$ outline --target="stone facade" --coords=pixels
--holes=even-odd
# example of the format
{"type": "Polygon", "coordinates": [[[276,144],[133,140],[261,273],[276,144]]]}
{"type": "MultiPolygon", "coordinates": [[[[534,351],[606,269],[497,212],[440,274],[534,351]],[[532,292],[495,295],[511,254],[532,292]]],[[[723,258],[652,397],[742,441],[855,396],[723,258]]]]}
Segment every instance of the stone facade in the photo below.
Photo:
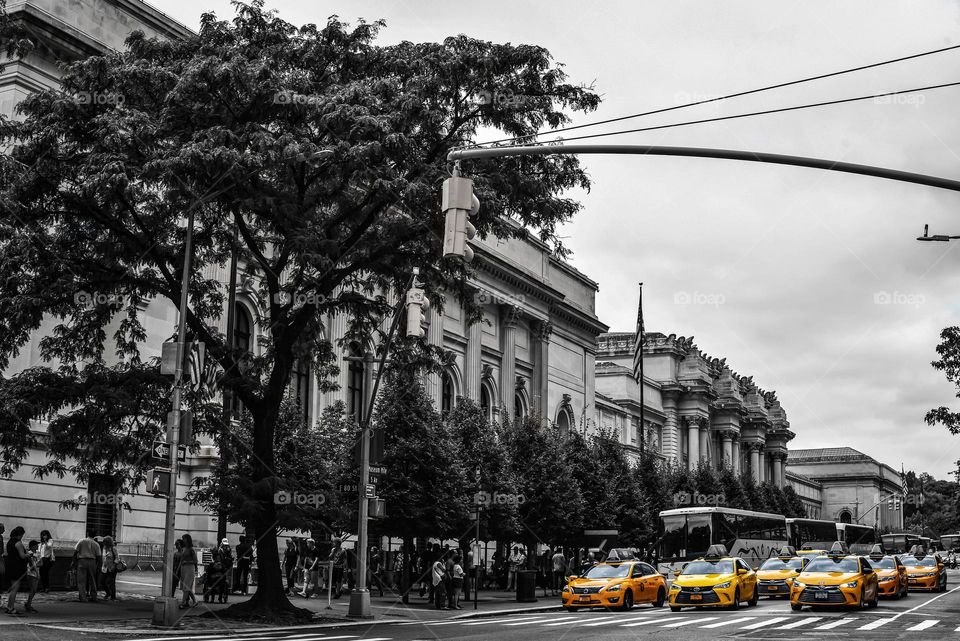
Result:
{"type": "MultiPolygon", "coordinates": [[[[651,332],[645,334],[643,349],[644,379],[644,418],[650,438],[651,448],[664,458],[692,469],[701,462],[717,468],[726,465],[738,473],[749,471],[757,482],[770,481],[784,487],[787,444],[794,436],[784,410],[775,393],[762,390],[748,377],[739,376],[726,365],[725,359],[712,358],[699,350],[691,338],[651,332]]],[[[640,424],[639,388],[633,376],[633,356],[636,333],[606,333],[598,338],[596,385],[598,392],[609,397],[629,414],[635,426],[640,424]]]]}
{"type": "Polygon", "coordinates": [[[821,485],[822,518],[839,522],[850,522],[872,525],[882,530],[903,531],[903,511],[888,508],[888,497],[901,494],[901,475],[894,468],[850,447],[803,449],[790,451],[787,463],[790,473],[815,481],[821,485]]]}

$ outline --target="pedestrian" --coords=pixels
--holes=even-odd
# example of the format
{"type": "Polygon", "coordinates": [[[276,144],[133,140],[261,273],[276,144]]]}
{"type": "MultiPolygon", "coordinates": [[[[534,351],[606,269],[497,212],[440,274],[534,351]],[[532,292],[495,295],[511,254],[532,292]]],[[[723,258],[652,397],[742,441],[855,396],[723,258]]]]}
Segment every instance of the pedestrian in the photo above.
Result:
{"type": "Polygon", "coordinates": [[[405,549],[403,545],[401,545],[393,560],[393,583],[391,588],[399,592],[405,592],[407,586],[405,584],[405,577],[403,577],[403,572],[405,565],[405,549]]]}
{"type": "Polygon", "coordinates": [[[461,564],[461,556],[458,554],[453,557],[452,586],[454,596],[453,601],[453,607],[459,610],[463,609],[460,604],[460,600],[463,590],[465,574],[464,570],[461,564]]]}
{"type": "Polygon", "coordinates": [[[31,540],[28,546],[28,557],[27,562],[28,564],[26,578],[29,590],[28,597],[24,607],[24,612],[36,613],[37,611],[32,606],[33,599],[38,590],[40,574],[39,567],[39,542],[35,540],[31,540]]]}
{"type": "Polygon", "coordinates": [[[3,535],[5,531],[4,525],[0,522],[0,590],[1,592],[4,581],[6,572],[5,569],[6,549],[4,543],[4,539],[3,535]]]}
{"type": "Polygon", "coordinates": [[[183,546],[182,540],[178,538],[175,541],[175,551],[173,557],[173,571],[172,592],[171,597],[176,597],[176,591],[180,583],[181,575],[182,550],[183,546]]]}
{"type": "Polygon", "coordinates": [[[519,546],[513,546],[513,552],[508,559],[508,580],[507,591],[511,591],[516,589],[516,579],[518,569],[522,568],[525,561],[525,557],[521,552],[519,546]]]}
{"type": "Polygon", "coordinates": [[[301,559],[300,564],[303,569],[304,578],[303,585],[303,589],[300,595],[305,598],[309,598],[313,592],[318,591],[319,577],[319,552],[316,547],[314,539],[308,537],[301,559]]]}
{"type": "Polygon", "coordinates": [[[244,595],[248,595],[250,571],[254,556],[252,543],[248,543],[246,536],[240,536],[238,544],[236,548],[237,566],[235,577],[234,591],[244,595]]]}
{"type": "Polygon", "coordinates": [[[295,576],[298,565],[299,557],[299,552],[297,548],[297,541],[293,538],[288,538],[287,543],[287,547],[284,553],[284,558],[283,562],[286,580],[286,587],[285,594],[290,595],[292,591],[295,591],[295,576]]]}
{"type": "Polygon", "coordinates": [[[90,590],[96,597],[100,589],[100,570],[102,563],[102,538],[99,536],[95,536],[94,539],[95,543],[99,546],[100,551],[100,555],[97,556],[95,560],[95,570],[93,574],[92,584],[90,590]]]}
{"type": "Polygon", "coordinates": [[[192,538],[190,534],[184,534],[181,538],[183,546],[181,555],[180,574],[180,581],[183,598],[180,608],[185,609],[196,605],[196,599],[194,593],[194,583],[196,578],[198,563],[198,559],[196,551],[193,546],[192,538]]]}
{"type": "Polygon", "coordinates": [[[10,579],[6,609],[7,614],[11,616],[20,616],[15,606],[21,582],[25,582],[27,576],[29,555],[21,540],[26,530],[21,526],[17,526],[11,531],[9,539],[6,544],[6,572],[10,579]]]}
{"type": "Polygon", "coordinates": [[[228,538],[224,537],[220,542],[217,551],[224,569],[225,579],[223,587],[228,593],[231,591],[233,583],[233,573],[235,562],[233,551],[229,543],[228,538]]]}
{"type": "Polygon", "coordinates": [[[114,544],[112,537],[106,535],[103,540],[102,559],[100,568],[101,580],[101,586],[105,593],[105,598],[111,600],[116,600],[116,585],[117,567],[118,563],[121,559],[114,544]]]}
{"type": "Polygon", "coordinates": [[[585,575],[588,570],[597,564],[595,552],[594,551],[590,551],[581,566],[579,575],[581,576],[585,575]]]}
{"type": "Polygon", "coordinates": [[[369,579],[368,586],[371,592],[375,584],[379,589],[379,594],[382,598],[384,596],[382,575],[383,571],[383,557],[377,546],[372,546],[370,550],[368,569],[369,579]]]}
{"type": "Polygon", "coordinates": [[[339,599],[342,594],[342,589],[346,559],[344,551],[342,547],[342,540],[336,537],[332,539],[332,546],[328,560],[333,566],[333,584],[332,588],[333,594],[333,598],[339,599]]]}
{"type": "Polygon", "coordinates": [[[551,559],[552,567],[552,576],[553,580],[551,585],[553,597],[561,592],[566,582],[566,572],[567,562],[562,548],[557,547],[551,559]]]}
{"type": "Polygon", "coordinates": [[[97,559],[101,557],[101,549],[98,543],[94,540],[93,531],[89,530],[86,537],[80,540],[75,546],[74,557],[71,565],[77,569],[77,586],[80,602],[89,601],[96,602],[98,598],[96,588],[96,573],[98,569],[97,559]]]}
{"type": "Polygon", "coordinates": [[[433,563],[431,567],[431,584],[433,587],[434,600],[436,609],[443,610],[449,609],[445,602],[444,588],[445,568],[443,559],[438,557],[433,563]]]}
{"type": "Polygon", "coordinates": [[[49,579],[50,571],[56,559],[51,533],[47,530],[41,530],[38,554],[39,584],[39,592],[44,593],[49,592],[49,579]]]}
{"type": "Polygon", "coordinates": [[[207,603],[212,603],[215,601],[221,603],[227,603],[227,585],[226,570],[222,560],[222,556],[216,551],[212,556],[211,562],[206,565],[203,580],[204,591],[203,592],[203,600],[207,603]]]}
{"type": "Polygon", "coordinates": [[[471,590],[477,590],[477,570],[473,551],[472,549],[467,551],[465,561],[465,566],[466,576],[464,584],[464,599],[469,601],[471,590]]]}
{"type": "Polygon", "coordinates": [[[449,609],[454,609],[455,601],[456,597],[454,593],[453,583],[454,573],[454,560],[455,553],[446,548],[443,556],[445,573],[444,578],[444,588],[447,599],[447,604],[449,609]]]}
{"type": "Polygon", "coordinates": [[[552,555],[549,548],[545,548],[541,555],[537,557],[537,578],[543,591],[543,596],[547,598],[547,590],[550,586],[552,578],[552,555]]]}

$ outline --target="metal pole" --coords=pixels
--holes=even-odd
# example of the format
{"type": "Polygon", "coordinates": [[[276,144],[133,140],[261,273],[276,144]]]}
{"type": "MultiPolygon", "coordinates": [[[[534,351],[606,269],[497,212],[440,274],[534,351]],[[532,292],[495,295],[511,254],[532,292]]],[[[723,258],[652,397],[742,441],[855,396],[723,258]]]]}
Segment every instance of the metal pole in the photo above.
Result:
{"type": "Polygon", "coordinates": [[[371,617],[370,596],[366,581],[369,499],[366,495],[366,486],[369,480],[370,424],[369,418],[372,413],[374,397],[373,365],[375,361],[373,354],[368,350],[364,355],[364,380],[365,400],[362,421],[360,474],[359,497],[357,573],[356,588],[351,594],[348,616],[366,618],[371,617]]]}
{"type": "Polygon", "coordinates": [[[328,578],[327,582],[328,592],[328,600],[327,609],[332,609],[332,593],[333,571],[333,561],[329,560],[327,563],[328,567],[328,578]]]}
{"type": "Polygon", "coordinates": [[[643,282],[640,283],[639,304],[638,302],[640,323],[638,329],[639,336],[638,336],[640,356],[639,357],[639,379],[640,417],[640,443],[641,455],[645,453],[645,415],[644,392],[644,362],[643,353],[644,331],[644,325],[642,321],[642,290],[643,282]]]}
{"type": "Polygon", "coordinates": [[[844,172],[906,182],[956,191],[960,191],[960,181],[891,169],[808,157],[741,150],[645,145],[544,144],[539,146],[521,146],[451,150],[447,156],[447,160],[453,162],[470,159],[525,156],[604,154],[641,155],[656,155],[721,159],[788,165],[844,172]]]}
{"type": "Polygon", "coordinates": [[[194,208],[190,208],[188,216],[178,324],[177,355],[172,397],[172,425],[168,428],[167,440],[170,445],[169,467],[171,471],[171,490],[167,497],[166,506],[164,542],[164,563],[162,579],[161,595],[155,604],[153,623],[161,625],[173,625],[175,621],[175,610],[176,599],[169,596],[173,587],[173,569],[175,546],[175,524],[177,493],[179,432],[181,423],[183,364],[184,366],[189,280],[193,247],[194,208]]]}
{"type": "Polygon", "coordinates": [[[473,591],[474,609],[478,610],[478,595],[480,571],[478,563],[480,555],[480,519],[481,507],[477,504],[476,523],[476,552],[474,560],[473,577],[473,583],[472,587],[473,591]]]}
{"type": "MultiPolygon", "coordinates": [[[[235,224],[234,229],[233,244],[231,248],[231,257],[228,294],[226,332],[226,348],[231,348],[234,344],[235,322],[236,290],[238,261],[237,244],[239,240],[239,229],[235,224]]],[[[224,429],[229,430],[232,418],[233,395],[231,390],[224,387],[222,396],[224,429]]],[[[218,511],[218,530],[217,537],[219,541],[227,536],[227,511],[222,505],[218,511]]],[[[221,445],[220,450],[221,464],[229,466],[229,460],[224,460],[228,450],[223,446],[227,441],[226,435],[221,435],[220,441],[221,445]]]]}

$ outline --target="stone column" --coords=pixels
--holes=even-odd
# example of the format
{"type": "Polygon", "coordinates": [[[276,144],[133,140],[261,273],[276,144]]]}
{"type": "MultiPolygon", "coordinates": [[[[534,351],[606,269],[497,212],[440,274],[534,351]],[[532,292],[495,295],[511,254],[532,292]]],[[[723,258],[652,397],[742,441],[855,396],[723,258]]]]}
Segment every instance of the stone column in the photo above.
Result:
{"type": "Polygon", "coordinates": [[[694,470],[700,459],[699,447],[700,443],[700,427],[699,422],[696,417],[686,417],[685,419],[688,432],[688,437],[687,441],[688,449],[687,455],[688,457],[688,470],[694,470]]]}
{"type": "Polygon", "coordinates": [[[538,321],[533,328],[532,336],[533,368],[531,386],[531,409],[534,414],[539,414],[549,424],[554,418],[550,412],[548,393],[549,357],[549,344],[552,327],[549,321],[538,321]]]}
{"type": "Polygon", "coordinates": [[[774,455],[774,481],[779,488],[783,488],[785,480],[784,475],[784,457],[782,453],[778,453],[774,455]]]}
{"type": "Polygon", "coordinates": [[[734,474],[739,475],[741,472],[740,438],[738,434],[733,434],[732,445],[732,467],[734,474]]]}
{"type": "Polygon", "coordinates": [[[732,433],[729,431],[724,431],[721,433],[722,449],[722,463],[723,465],[732,469],[733,465],[732,444],[732,433]]]}
{"type": "MultiPolygon", "coordinates": [[[[463,395],[479,404],[482,372],[481,347],[482,327],[480,321],[470,324],[465,330],[467,342],[465,354],[463,379],[464,385],[463,395]]],[[[466,323],[466,315],[464,311],[463,317],[466,323]]]]}
{"type": "Polygon", "coordinates": [[[515,354],[516,350],[516,333],[520,310],[515,306],[502,306],[501,311],[501,349],[502,353],[500,385],[501,403],[505,409],[506,414],[505,418],[509,419],[513,417],[516,382],[515,354]]]}
{"type": "Polygon", "coordinates": [[[667,459],[679,464],[682,458],[683,453],[680,449],[681,440],[680,435],[681,426],[679,425],[675,402],[675,400],[672,396],[668,395],[663,397],[663,407],[665,415],[661,443],[661,451],[667,459]]]}
{"type": "Polygon", "coordinates": [[[760,467],[761,463],[760,458],[760,444],[756,443],[750,443],[748,446],[750,454],[750,458],[751,472],[755,483],[759,484],[761,481],[761,472],[760,467]]]}
{"type": "MultiPolygon", "coordinates": [[[[437,307],[431,306],[428,311],[428,321],[429,323],[426,334],[426,340],[429,345],[442,347],[443,341],[443,314],[438,311],[437,307]]],[[[430,371],[424,375],[424,384],[428,397],[432,400],[434,407],[437,411],[441,411],[442,397],[442,386],[441,373],[430,371]]]]}
{"type": "Polygon", "coordinates": [[[340,389],[324,393],[324,407],[328,406],[339,400],[347,403],[347,387],[349,376],[349,361],[345,361],[342,357],[348,354],[347,346],[342,346],[338,343],[343,339],[347,328],[347,316],[342,313],[330,313],[327,318],[328,336],[330,341],[340,369],[336,380],[340,389]]]}
{"type": "Polygon", "coordinates": [[[699,452],[701,461],[709,466],[711,462],[710,460],[711,452],[709,440],[709,426],[704,424],[704,420],[697,423],[700,427],[699,436],[699,452]]]}

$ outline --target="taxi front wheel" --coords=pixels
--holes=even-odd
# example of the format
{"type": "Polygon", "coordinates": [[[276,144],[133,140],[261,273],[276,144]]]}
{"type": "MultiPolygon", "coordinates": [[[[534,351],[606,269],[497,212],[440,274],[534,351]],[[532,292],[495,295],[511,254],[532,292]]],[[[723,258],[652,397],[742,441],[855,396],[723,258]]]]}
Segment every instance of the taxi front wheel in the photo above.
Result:
{"type": "Polygon", "coordinates": [[[741,596],[740,592],[739,587],[736,587],[734,595],[733,600],[729,607],[731,610],[735,610],[739,609],[740,605],[741,596]]]}
{"type": "Polygon", "coordinates": [[[652,606],[656,608],[660,608],[663,606],[666,599],[665,589],[661,587],[658,591],[656,600],[654,602],[652,606]]]}
{"type": "Polygon", "coordinates": [[[682,609],[678,606],[670,605],[670,608],[671,612],[680,612],[681,610],[682,609]]]}
{"type": "Polygon", "coordinates": [[[791,603],[791,610],[794,612],[799,612],[803,609],[801,604],[795,604],[791,603]]]}
{"type": "Polygon", "coordinates": [[[751,599],[748,602],[748,606],[752,607],[757,606],[759,599],[759,595],[758,590],[755,585],[751,599]]]}

